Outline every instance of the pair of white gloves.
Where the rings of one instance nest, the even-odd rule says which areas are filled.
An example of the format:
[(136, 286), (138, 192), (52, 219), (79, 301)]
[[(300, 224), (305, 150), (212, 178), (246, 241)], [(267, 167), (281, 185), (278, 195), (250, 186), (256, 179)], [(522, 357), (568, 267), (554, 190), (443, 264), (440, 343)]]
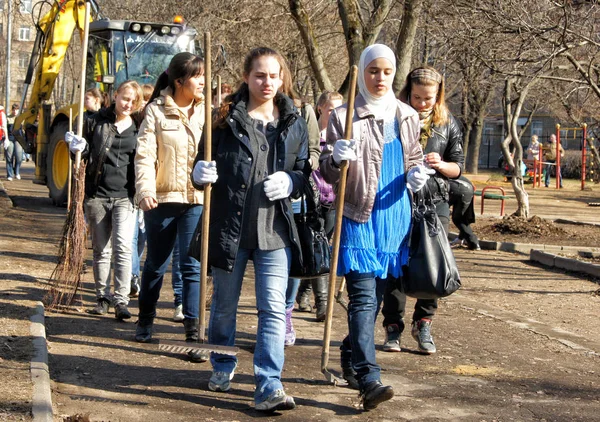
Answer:
[[(409, 170), (406, 177), (408, 188), (413, 192), (417, 192), (423, 188), (431, 175), (435, 174), (435, 170), (425, 165), (417, 165)], [(341, 139), (334, 144), (332, 155), (335, 164), (338, 165), (344, 160), (351, 161), (357, 161), (356, 148), (356, 141), (352, 139), (351, 140)]]
[(65, 142), (69, 145), (69, 150), (73, 153), (82, 152), (85, 148), (87, 143), (85, 138), (78, 136), (72, 132), (65, 132)]
[[(268, 199), (271, 201), (281, 200), (290, 196), (293, 189), (292, 178), (284, 171), (278, 171), (268, 176), (264, 183), (264, 191)], [(218, 177), (217, 170), (215, 161), (198, 161), (194, 167), (192, 174), (194, 181), (198, 184), (216, 183)]]

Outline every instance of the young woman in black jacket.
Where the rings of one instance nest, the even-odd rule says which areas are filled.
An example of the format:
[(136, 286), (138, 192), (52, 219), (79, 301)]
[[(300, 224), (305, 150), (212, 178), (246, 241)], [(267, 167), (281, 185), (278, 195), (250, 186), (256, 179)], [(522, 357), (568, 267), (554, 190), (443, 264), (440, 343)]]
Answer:
[[(427, 187), (432, 196), (436, 211), (447, 234), (450, 219), (449, 200), (449, 187), (448, 180), (458, 178), (461, 174), (464, 162), (463, 143), (462, 133), (457, 122), (449, 111), (445, 103), (444, 77), (436, 70), (428, 65), (412, 70), (407, 77), (405, 85), (400, 94), (400, 99), (408, 103), (418, 112), (421, 125), (420, 139), (424, 157), (424, 164), (436, 172), (427, 182)], [(406, 296), (397, 289), (393, 283), (388, 283), (384, 297), (383, 311), (384, 319), (383, 324), (386, 330), (386, 339), (383, 349), (389, 352), (400, 352), (400, 336), (404, 329), (404, 317), (406, 301)], [(435, 353), (436, 349), (431, 333), (431, 322), (437, 308), (437, 299), (418, 299), (413, 313), (411, 334), (418, 344), (418, 349), (421, 353), (430, 354)]]
[[(138, 126), (132, 115), (141, 108), (142, 94), (141, 88), (136, 81), (126, 81), (117, 88), (113, 105), (84, 118), (83, 137), (79, 137), (69, 131), (64, 138), (72, 152), (82, 151), (82, 159), (87, 161), (85, 184), (84, 210), (91, 229), (93, 252), (93, 269), (97, 303), (90, 313), (102, 315), (107, 313), (110, 305), (114, 305), (115, 317), (120, 320), (129, 319), (131, 315), (127, 307), (130, 293), (133, 230), (135, 218), (133, 200), (135, 188), (134, 160), (137, 143)], [(110, 291), (111, 258), (114, 266), (114, 295)]]
[[(287, 74), (284, 58), (275, 51), (268, 48), (256, 48), (249, 53), (244, 63), (243, 82), (238, 90), (229, 96), (221, 108), (212, 133), (212, 161), (204, 161), (204, 150), (200, 147), (193, 171), (193, 183), (200, 190), (205, 183), (213, 183), (208, 257), (212, 272), (214, 286), (208, 333), (208, 343), (233, 346), (235, 341), (236, 316), (242, 281), (248, 260), (254, 261), (256, 304), (258, 311), (257, 339), (254, 355), (254, 371), (256, 387), (254, 398), (256, 409), (262, 411), (285, 410), (296, 407), (293, 398), (285, 393), (281, 381), (284, 358), (285, 315), (285, 298), (292, 253), (299, 253), (299, 245), (290, 198), (300, 196), (310, 171), (306, 122), (299, 115), (290, 98), (280, 91)], [(211, 391), (229, 391), (237, 363), (236, 357), (212, 353), (211, 360), (213, 370), (208, 386)]]

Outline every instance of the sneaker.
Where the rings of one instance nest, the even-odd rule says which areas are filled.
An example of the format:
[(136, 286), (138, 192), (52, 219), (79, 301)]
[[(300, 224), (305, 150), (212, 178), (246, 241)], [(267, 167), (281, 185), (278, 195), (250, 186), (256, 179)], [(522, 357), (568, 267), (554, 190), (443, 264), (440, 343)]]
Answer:
[[(21, 178), (20, 174), (17, 174), (16, 177), (17, 180), (21, 180)], [(562, 189), (562, 186), (561, 187)]]
[(277, 389), (265, 400), (255, 405), (255, 409), (259, 411), (271, 412), (275, 411), (284, 410), (290, 410), (296, 407), (293, 397), (286, 395), (283, 389)]
[(99, 315), (104, 315), (108, 312), (110, 303), (107, 299), (102, 298), (97, 300), (97, 303), (95, 307), (88, 311), (90, 314)]
[(373, 381), (365, 386), (361, 393), (361, 396), (364, 410), (369, 411), (374, 409), (380, 404), (385, 401), (390, 400), (394, 396), (394, 392), (392, 386), (385, 386), (379, 381)]
[(131, 284), (129, 296), (132, 297), (138, 297), (139, 295), (140, 287), (139, 280), (139, 276), (135, 275), (133, 275), (131, 280)]
[(213, 372), (210, 378), (208, 386), (209, 390), (217, 392), (225, 392), (230, 390), (231, 386), (230, 382), (234, 375), (234, 370), (230, 373), (226, 372), (219, 371)]
[(138, 319), (135, 336), (135, 341), (142, 343), (148, 343), (151, 341), (152, 337), (153, 322), (154, 318), (146, 318), (142, 317)]
[(481, 247), (479, 243), (473, 243), (475, 244), (471, 244), (468, 246), (470, 250), (479, 251), (481, 250)]
[(7, 181), (13, 181), (13, 178), (11, 177), (7, 177)]
[(458, 248), (460, 247), (464, 244), (464, 240), (457, 237), (451, 242), (450, 243), (451, 248)]
[(122, 321), (126, 319), (130, 319), (131, 318), (131, 314), (126, 305), (122, 303), (118, 303), (120, 304), (115, 305), (115, 318), (118, 320)]
[(182, 304), (178, 304), (174, 309), (173, 317), (173, 321), (178, 322), (180, 322), (184, 320), (184, 316), (182, 310)]
[(431, 335), (431, 327), (432, 321), (429, 319), (422, 319), (417, 321), (413, 321), (412, 326), (411, 334), (418, 344), (418, 348), (421, 353), (430, 354), (436, 353), (436, 348), (433, 339)]
[(295, 345), (296, 335), (292, 321), (292, 316), (293, 308), (289, 308), (291, 309), (286, 309), (286, 327), (284, 345), (286, 347)]
[(400, 337), (401, 333), (398, 324), (391, 324), (386, 327), (386, 340), (383, 346), (383, 350), (386, 352), (401, 352), (400, 341)]

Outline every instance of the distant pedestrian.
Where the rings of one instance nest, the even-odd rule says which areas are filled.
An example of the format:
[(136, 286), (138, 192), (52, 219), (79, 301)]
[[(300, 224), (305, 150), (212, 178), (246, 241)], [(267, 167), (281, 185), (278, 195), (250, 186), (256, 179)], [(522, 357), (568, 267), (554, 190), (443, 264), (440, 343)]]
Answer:
[[(92, 237), (94, 275), (97, 303), (90, 313), (100, 315), (107, 314), (110, 305), (114, 305), (115, 317), (120, 320), (130, 319), (131, 315), (128, 309), (131, 274), (132, 237), (135, 218), (133, 200), (135, 192), (134, 161), (137, 141), (138, 127), (132, 116), (141, 106), (141, 87), (134, 81), (126, 81), (117, 88), (114, 99), (114, 104), (84, 118), (83, 137), (79, 137), (71, 132), (67, 132), (65, 139), (72, 153), (82, 151), (82, 159), (88, 162), (86, 169), (84, 209)], [(114, 296), (110, 292), (111, 260), (114, 268)]]
[(21, 179), (20, 170), (24, 152), (22, 147), (12, 134), (12, 130), (15, 118), (18, 114), (19, 108), (17, 104), (14, 104), (10, 114), (7, 116), (3, 106), (0, 106), (0, 114), (1, 126), (0, 130), (2, 135), (3, 143), (3, 147), (6, 163), (7, 181), (13, 181), (13, 178)]
[[(556, 153), (557, 145), (557, 138), (555, 134), (551, 134), (548, 142), (543, 149), (545, 153), (544, 156), (544, 160), (546, 161), (545, 172), (545, 177), (544, 181), (547, 189), (549, 186), (552, 169), (555, 168), (556, 176), (559, 181), (559, 187), (563, 189), (563, 185), (560, 166), (556, 166), (556, 161), (557, 157)], [(565, 152), (561, 144), (559, 148), (561, 158), (564, 157)]]

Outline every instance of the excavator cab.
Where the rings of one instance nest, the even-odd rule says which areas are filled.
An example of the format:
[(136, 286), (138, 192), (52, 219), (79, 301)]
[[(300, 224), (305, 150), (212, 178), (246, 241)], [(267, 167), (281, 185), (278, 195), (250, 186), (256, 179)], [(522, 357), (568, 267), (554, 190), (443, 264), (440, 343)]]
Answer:
[[(102, 19), (90, 23), (87, 59), (86, 89), (97, 87), (112, 99), (116, 88), (124, 81), (131, 79), (141, 84), (154, 84), (161, 73), (166, 70), (172, 57), (179, 52), (195, 52), (194, 38), (197, 34), (196, 30), (184, 24), (178, 23), (165, 24), (120, 20), (110, 20)], [(78, 104), (73, 104), (57, 110), (52, 119), (48, 104), (43, 104), (40, 123), (25, 125), (25, 130), (20, 131), (23, 145), (36, 156), (36, 176), (35, 183), (46, 184), (49, 190), (49, 195), (56, 205), (64, 205), (67, 200), (67, 195), (69, 168), (69, 153), (64, 137), (69, 125), (69, 108), (75, 123)], [(37, 130), (29, 130), (33, 125), (37, 126)], [(28, 133), (37, 135), (35, 140)]]

